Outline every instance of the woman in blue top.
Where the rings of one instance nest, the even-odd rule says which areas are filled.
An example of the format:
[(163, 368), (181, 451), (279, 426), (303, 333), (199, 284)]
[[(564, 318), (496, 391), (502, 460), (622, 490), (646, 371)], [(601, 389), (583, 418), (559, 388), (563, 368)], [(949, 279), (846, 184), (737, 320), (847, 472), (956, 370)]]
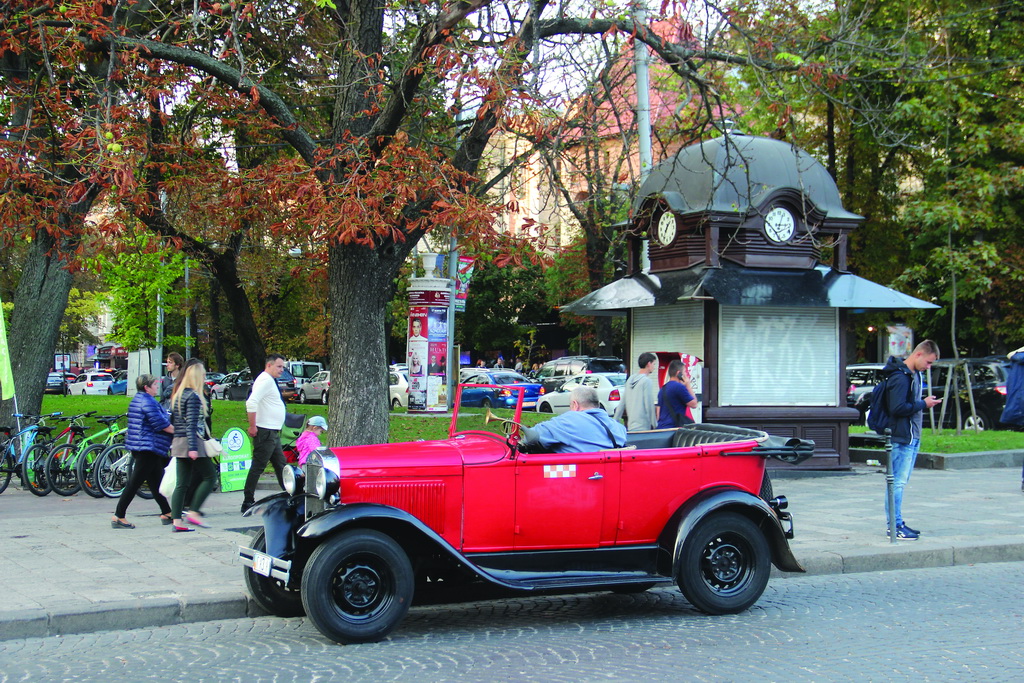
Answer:
[(128, 413), (128, 423), (125, 444), (134, 459), (132, 474), (118, 501), (111, 525), (113, 529), (134, 529), (135, 525), (128, 522), (125, 517), (126, 511), (142, 483), (147, 483), (161, 511), (162, 524), (171, 524), (171, 509), (166, 498), (159, 492), (174, 429), (167, 411), (156, 402), (155, 397), (159, 392), (161, 379), (149, 374), (143, 374), (135, 380), (138, 391), (129, 404)]
[(686, 424), (692, 424), (694, 421), (687, 411), (696, 407), (698, 403), (690, 385), (690, 379), (686, 371), (683, 362), (679, 360), (672, 360), (669, 365), (666, 375), (666, 379), (659, 393), (658, 402), (660, 408), (657, 429), (680, 427)]

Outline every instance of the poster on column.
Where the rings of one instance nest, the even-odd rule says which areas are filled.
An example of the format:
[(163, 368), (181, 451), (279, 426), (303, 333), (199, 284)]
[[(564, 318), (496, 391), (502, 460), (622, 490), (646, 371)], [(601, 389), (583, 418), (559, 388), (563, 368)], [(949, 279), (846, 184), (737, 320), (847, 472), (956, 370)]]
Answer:
[(450, 295), (447, 290), (422, 290), (410, 289), (409, 329), (407, 347), (407, 363), (409, 371), (409, 411), (443, 412), (447, 410), (447, 391), (448, 331), (447, 312)]

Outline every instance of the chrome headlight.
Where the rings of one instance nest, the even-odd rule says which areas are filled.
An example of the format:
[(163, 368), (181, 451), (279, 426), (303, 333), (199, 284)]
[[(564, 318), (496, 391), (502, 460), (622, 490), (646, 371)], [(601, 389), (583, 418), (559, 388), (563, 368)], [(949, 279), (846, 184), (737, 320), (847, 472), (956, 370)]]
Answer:
[(305, 475), (302, 469), (292, 464), (287, 464), (283, 471), (282, 476), (285, 490), (291, 495), (300, 494), (304, 492), (305, 480)]
[(334, 471), (325, 468), (318, 472), (315, 484), (315, 493), (318, 499), (326, 501), (337, 494), (340, 488), (340, 479)]

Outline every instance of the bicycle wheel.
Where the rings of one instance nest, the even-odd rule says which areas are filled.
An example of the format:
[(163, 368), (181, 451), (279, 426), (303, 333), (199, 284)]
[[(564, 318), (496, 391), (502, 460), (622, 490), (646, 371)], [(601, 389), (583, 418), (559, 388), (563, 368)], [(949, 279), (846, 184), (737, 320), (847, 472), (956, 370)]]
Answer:
[(0, 493), (6, 490), (13, 475), (17, 468), (13, 459), (10, 453), (5, 452), (1, 458), (0, 456)]
[(130, 453), (124, 445), (115, 445), (106, 449), (99, 457), (94, 467), (94, 476), (98, 487), (108, 498), (118, 498), (126, 485), (130, 474), (132, 458)]
[(96, 498), (103, 498), (104, 495), (97, 485), (94, 474), (94, 466), (99, 457), (107, 447), (105, 444), (98, 443), (88, 446), (79, 456), (76, 465), (76, 480), (82, 490), (90, 496)]
[(26, 452), (22, 464), (22, 477), (25, 487), (33, 494), (41, 497), (46, 495), (52, 490), (46, 475), (45, 465), (48, 448), (46, 444), (36, 443)]
[(80, 489), (76, 476), (75, 469), (77, 459), (80, 455), (78, 446), (74, 444), (61, 444), (49, 452), (45, 465), (45, 473), (52, 490), (60, 496), (70, 496), (76, 494)]

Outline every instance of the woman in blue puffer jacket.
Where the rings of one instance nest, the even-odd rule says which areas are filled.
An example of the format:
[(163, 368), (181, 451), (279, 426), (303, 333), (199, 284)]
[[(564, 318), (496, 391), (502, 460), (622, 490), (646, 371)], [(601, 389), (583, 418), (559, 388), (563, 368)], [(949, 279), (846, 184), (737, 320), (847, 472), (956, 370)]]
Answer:
[(168, 460), (168, 454), (174, 429), (168, 413), (154, 398), (158, 395), (161, 379), (150, 374), (142, 374), (136, 381), (138, 391), (129, 404), (128, 413), (128, 424), (125, 443), (134, 460), (132, 474), (119, 499), (111, 525), (115, 529), (135, 529), (125, 518), (126, 510), (143, 482), (147, 483), (161, 511), (161, 522), (166, 525), (172, 524), (171, 509), (166, 498), (160, 494), (159, 489)]

